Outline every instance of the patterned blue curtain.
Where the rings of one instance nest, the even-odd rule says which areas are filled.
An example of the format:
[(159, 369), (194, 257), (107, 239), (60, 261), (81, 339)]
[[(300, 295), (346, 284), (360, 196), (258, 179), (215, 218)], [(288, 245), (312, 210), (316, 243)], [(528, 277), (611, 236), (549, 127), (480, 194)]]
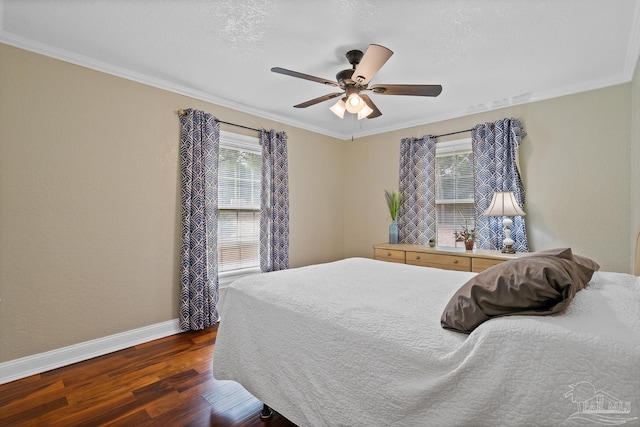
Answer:
[(179, 116), (181, 124), (180, 155), (182, 220), (182, 236), (180, 279), (180, 329), (185, 330), (199, 330), (214, 325), (218, 320), (218, 313), (216, 309), (218, 298), (217, 254), (217, 201), (218, 181), (217, 177), (220, 127), (218, 120), (210, 114), (200, 111), (189, 109)]
[(404, 201), (400, 208), (398, 215), (399, 243), (420, 244), (428, 244), (429, 239), (436, 237), (435, 187), (435, 179), (436, 137), (426, 134), (422, 139), (410, 138), (401, 139), (400, 150), (400, 170), (399, 189)]
[(261, 133), (262, 159), (262, 175), (260, 225), (260, 267), (262, 272), (267, 272), (288, 269), (289, 265), (289, 196), (288, 173), (287, 136), (285, 132), (266, 131), (263, 129)]
[[(485, 216), (484, 212), (488, 207), (495, 191), (513, 191), (518, 204), (523, 208), (525, 201), (525, 191), (517, 165), (517, 151), (522, 138), (526, 135), (519, 121), (513, 118), (506, 118), (492, 123), (477, 124), (472, 131), (472, 148), (474, 156), (474, 186), (475, 208), (475, 222), (477, 233), (476, 247), (483, 249), (502, 249), (504, 236), (503, 217), (493, 217)], [(513, 218), (511, 238), (515, 241), (513, 247), (515, 251), (524, 252), (528, 251), (528, 242), (524, 217), (517, 216)]]

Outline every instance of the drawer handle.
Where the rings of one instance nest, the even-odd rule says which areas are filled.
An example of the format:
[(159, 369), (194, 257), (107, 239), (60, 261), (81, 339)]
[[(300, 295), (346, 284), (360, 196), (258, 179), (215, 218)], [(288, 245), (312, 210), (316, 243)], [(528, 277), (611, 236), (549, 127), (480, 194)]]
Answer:
[(391, 253), (389, 251), (387, 254), (388, 257), (391, 257)]
[(454, 260), (453, 261), (454, 264), (458, 264), (459, 261), (456, 259)]
[(416, 260), (420, 260), (421, 259), (420, 256), (416, 256)]

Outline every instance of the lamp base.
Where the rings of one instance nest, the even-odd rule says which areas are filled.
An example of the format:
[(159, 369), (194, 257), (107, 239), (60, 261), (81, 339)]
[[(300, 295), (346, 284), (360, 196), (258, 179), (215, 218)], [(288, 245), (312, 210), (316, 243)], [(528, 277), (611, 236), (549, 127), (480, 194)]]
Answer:
[(515, 254), (515, 250), (513, 248), (514, 241), (511, 238), (511, 232), (510, 227), (512, 224), (512, 220), (508, 217), (504, 216), (503, 222), (505, 237), (503, 241), (503, 246), (502, 253), (511, 254)]
[(512, 245), (504, 245), (504, 247), (501, 252), (503, 253), (510, 254), (514, 254), (517, 252), (513, 249)]

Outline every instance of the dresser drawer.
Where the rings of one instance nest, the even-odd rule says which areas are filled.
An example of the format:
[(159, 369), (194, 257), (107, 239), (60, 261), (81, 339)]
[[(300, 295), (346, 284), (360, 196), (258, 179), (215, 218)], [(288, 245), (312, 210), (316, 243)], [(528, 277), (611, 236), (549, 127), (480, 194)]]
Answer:
[(434, 254), (430, 253), (406, 251), (406, 262), (407, 264), (439, 268), (451, 270), (467, 271), (471, 271), (471, 261), (470, 257), (451, 255)]
[(493, 266), (504, 262), (504, 260), (485, 258), (472, 258), (472, 270), (470, 271), (477, 272), (481, 272)]
[(405, 263), (405, 251), (401, 250), (384, 249), (376, 248), (374, 250), (374, 259), (400, 263)]

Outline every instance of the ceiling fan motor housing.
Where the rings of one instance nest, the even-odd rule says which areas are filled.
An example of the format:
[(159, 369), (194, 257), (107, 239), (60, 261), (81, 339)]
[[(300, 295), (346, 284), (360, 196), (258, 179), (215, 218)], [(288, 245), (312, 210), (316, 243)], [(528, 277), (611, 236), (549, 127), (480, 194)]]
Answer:
[(361, 50), (351, 50), (346, 53), (346, 57), (351, 65), (355, 70), (356, 67), (360, 62), (364, 54)]
[(354, 72), (354, 69), (346, 69), (337, 73), (336, 76), (337, 81), (339, 82), (341, 86), (354, 84), (355, 83), (352, 79), (352, 76)]
[(355, 49), (348, 51), (345, 55), (348, 61), (352, 65), (352, 69), (348, 69), (340, 71), (336, 76), (338, 82), (342, 85), (353, 85), (357, 82), (352, 78), (354, 72), (364, 55), (364, 53), (360, 50)]

